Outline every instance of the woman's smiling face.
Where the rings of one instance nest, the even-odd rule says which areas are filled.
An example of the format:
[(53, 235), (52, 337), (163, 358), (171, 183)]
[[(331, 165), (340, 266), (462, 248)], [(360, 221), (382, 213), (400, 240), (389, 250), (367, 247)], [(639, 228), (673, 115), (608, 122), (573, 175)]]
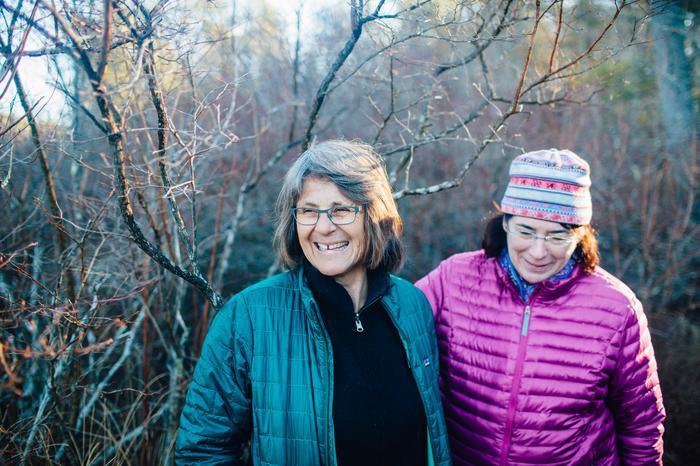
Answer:
[[(551, 277), (560, 271), (566, 264), (576, 249), (578, 237), (570, 243), (559, 246), (553, 245), (551, 241), (544, 241), (543, 237), (554, 235), (567, 235), (571, 234), (565, 227), (558, 223), (550, 221), (520, 216), (513, 216), (508, 220), (504, 220), (504, 228), (508, 231), (507, 238), (508, 253), (513, 264), (518, 273), (523, 279), (532, 284), (538, 283)], [(523, 240), (517, 235), (517, 231), (524, 231), (537, 237), (530, 240)]]
[[(344, 286), (348, 286), (358, 280), (362, 280), (366, 273), (363, 258), (366, 248), (366, 238), (363, 219), (364, 212), (360, 210), (352, 223), (345, 225), (335, 225), (325, 213), (320, 214), (318, 221), (315, 225), (304, 225), (296, 223), (298, 240), (306, 259), (318, 270), (325, 275), (331, 277)], [(338, 206), (351, 206), (357, 204), (345, 196), (334, 183), (326, 179), (317, 177), (305, 180), (302, 191), (294, 207), (300, 208), (307, 207), (317, 209), (326, 209)]]

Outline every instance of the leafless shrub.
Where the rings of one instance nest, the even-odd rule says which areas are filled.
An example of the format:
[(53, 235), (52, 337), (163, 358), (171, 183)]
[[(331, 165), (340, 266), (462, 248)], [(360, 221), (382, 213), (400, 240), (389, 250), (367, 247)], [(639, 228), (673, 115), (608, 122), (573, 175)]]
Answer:
[[(415, 279), (448, 253), (477, 246), (481, 217), (499, 193), (506, 158), (525, 146), (557, 144), (575, 146), (582, 123), (547, 131), (534, 126), (564, 108), (585, 108), (603, 87), (584, 81), (638, 39), (640, 28), (621, 26), (644, 16), (636, 2), (618, 1), (592, 7), (586, 3), (453, 0), (400, 2), (354, 1), (307, 21), (300, 6), (289, 29), (264, 1), (257, 13), (247, 2), (218, 7), (206, 2), (117, 0), (53, 2), (0, 2), (1, 94), (7, 113), (0, 115), (0, 181), (7, 220), (0, 228), (1, 409), (0, 420), (0, 463), (170, 463), (182, 395), (211, 317), (230, 294), (278, 269), (270, 250), (272, 201), (288, 160), (319, 137), (361, 138), (376, 145), (385, 158), (406, 222), (413, 255), (406, 272)], [(626, 278), (640, 262), (644, 271), (636, 282), (645, 298), (674, 303), (678, 272), (691, 260), (675, 251), (689, 251), (698, 233), (687, 208), (674, 211), (659, 201), (660, 182), (652, 159), (634, 161), (649, 186), (635, 212), (612, 190), (603, 199), (616, 272)], [(30, 70), (25, 61), (42, 57), (54, 68), (55, 87), (70, 105), (70, 112), (58, 122), (36, 119), (44, 104), (21, 89)], [(632, 216), (644, 229), (645, 247), (631, 260), (624, 229), (632, 224), (615, 214)], [(694, 204), (696, 158), (692, 159), (680, 206)], [(628, 146), (615, 166), (621, 167), (638, 147)], [(606, 128), (597, 128), (592, 137), (603, 145)], [(661, 256), (675, 257), (670, 269), (659, 265)], [(590, 156), (606, 153), (600, 146), (589, 145)], [(658, 235), (668, 235), (665, 244), (652, 244)], [(594, 160), (605, 171), (611, 159)], [(672, 241), (685, 242), (680, 250), (669, 247)]]

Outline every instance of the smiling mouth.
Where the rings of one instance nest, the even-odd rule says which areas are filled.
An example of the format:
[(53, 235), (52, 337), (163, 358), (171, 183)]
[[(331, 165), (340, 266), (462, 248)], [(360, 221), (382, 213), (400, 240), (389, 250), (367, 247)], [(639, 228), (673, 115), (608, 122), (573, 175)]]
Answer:
[(527, 263), (530, 268), (536, 270), (542, 270), (548, 267), (549, 265), (550, 264), (545, 264), (537, 265), (539, 264), (534, 264), (527, 262), (529, 263)]
[(342, 249), (348, 246), (350, 242), (346, 241), (342, 241), (342, 242), (333, 243), (329, 244), (318, 243), (314, 243), (316, 247), (319, 251), (330, 251)]

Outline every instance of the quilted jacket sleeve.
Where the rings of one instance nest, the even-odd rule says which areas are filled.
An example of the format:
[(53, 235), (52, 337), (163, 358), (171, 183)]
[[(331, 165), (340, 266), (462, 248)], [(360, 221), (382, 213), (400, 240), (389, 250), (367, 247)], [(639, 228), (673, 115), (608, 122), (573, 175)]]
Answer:
[(657, 367), (646, 319), (640, 302), (635, 299), (622, 329), (613, 343), (617, 352), (617, 364), (615, 372), (612, 377), (609, 394), (609, 401), (615, 420), (619, 454), (623, 465), (639, 465), (662, 464), (663, 442), (662, 438), (665, 415), (657, 372)]
[(443, 270), (447, 263), (443, 262), (436, 268), (427, 275), (416, 282), (415, 284), (426, 296), (431, 306), (436, 321), (438, 320), (443, 300)]
[(235, 297), (223, 307), (215, 318), (207, 334), (199, 361), (196, 366), (183, 409), (176, 443), (175, 458), (177, 465), (202, 464), (211, 465), (240, 463), (241, 449), (251, 436), (249, 360), (249, 347), (252, 333), (247, 310), (242, 299)]

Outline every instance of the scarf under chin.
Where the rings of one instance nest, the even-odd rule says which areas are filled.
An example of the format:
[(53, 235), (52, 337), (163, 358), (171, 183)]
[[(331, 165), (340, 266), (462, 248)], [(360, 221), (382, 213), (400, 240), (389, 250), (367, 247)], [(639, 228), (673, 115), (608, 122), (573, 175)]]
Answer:
[[(499, 263), (503, 269), (507, 272), (512, 281), (516, 286), (520, 296), (526, 304), (528, 304), (532, 294), (538, 284), (531, 284), (523, 279), (518, 273), (510, 258), (506, 247), (501, 252), (499, 258)], [(574, 253), (561, 270), (544, 281), (547, 282), (552, 282), (564, 279), (570, 277), (576, 264)]]

